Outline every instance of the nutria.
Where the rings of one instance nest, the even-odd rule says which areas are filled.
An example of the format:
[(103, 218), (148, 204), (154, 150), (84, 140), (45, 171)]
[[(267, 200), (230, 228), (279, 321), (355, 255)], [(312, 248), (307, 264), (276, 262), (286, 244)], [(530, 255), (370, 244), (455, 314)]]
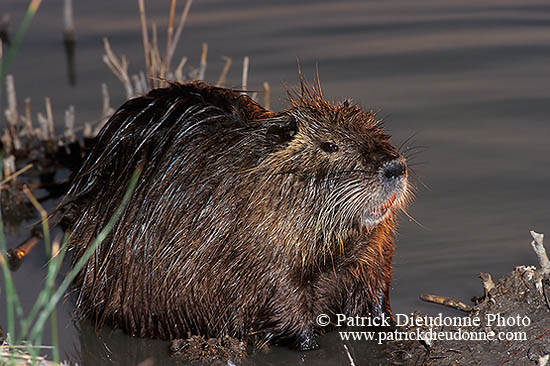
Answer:
[(315, 336), (327, 329), (315, 325), (318, 314), (378, 315), (391, 314), (389, 297), (395, 216), (408, 198), (406, 163), (375, 116), (347, 100), (338, 104), (325, 101), (318, 82), (311, 86), (302, 80), (301, 91), (289, 91), (290, 108), (279, 112), (270, 112), (242, 93), (197, 82), (171, 85), (125, 102), (99, 133), (96, 143), (73, 183), (62, 208), (65, 227), (71, 232), (69, 248), (74, 265), (119, 206), (131, 176), (138, 166), (144, 167), (130, 202), (115, 227), (74, 281), (77, 311), (98, 325), (109, 324), (135, 336), (171, 339), (197, 334), (209, 337), (229, 336), (250, 341), (291, 342), (300, 349), (316, 348)]

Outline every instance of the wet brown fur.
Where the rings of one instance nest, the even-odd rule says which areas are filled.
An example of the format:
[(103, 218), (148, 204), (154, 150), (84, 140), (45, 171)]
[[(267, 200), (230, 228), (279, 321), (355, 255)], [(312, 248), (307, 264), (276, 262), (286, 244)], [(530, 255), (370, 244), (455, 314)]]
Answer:
[[(62, 209), (65, 227), (71, 231), (70, 249), (74, 263), (98, 234), (120, 203), (131, 175), (138, 164), (144, 166), (138, 185), (121, 219), (74, 282), (78, 312), (98, 325), (109, 324), (136, 336), (169, 339), (184, 337), (190, 332), (210, 337), (230, 336), (258, 341), (287, 340), (299, 343), (324, 330), (315, 325), (316, 315), (342, 313), (354, 316), (385, 311), (390, 314), (389, 296), (395, 215), (408, 196), (405, 188), (383, 221), (372, 226), (361, 224), (363, 212), (386, 201), (378, 177), (381, 166), (400, 157), (374, 115), (347, 101), (333, 104), (324, 99), (319, 85), (310, 88), (302, 79), (302, 91), (290, 93), (290, 108), (277, 113), (266, 110), (249, 98), (237, 92), (200, 83), (176, 84), (128, 101), (115, 113), (99, 135), (97, 143), (75, 180)], [(323, 151), (318, 144), (329, 141), (338, 144), (339, 150), (333, 154)]]

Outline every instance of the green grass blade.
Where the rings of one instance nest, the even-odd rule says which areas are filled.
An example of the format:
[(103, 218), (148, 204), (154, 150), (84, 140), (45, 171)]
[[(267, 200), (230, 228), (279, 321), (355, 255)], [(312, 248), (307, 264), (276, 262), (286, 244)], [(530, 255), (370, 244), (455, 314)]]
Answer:
[(0, 81), (2, 81), (12, 60), (17, 52), (18, 49), (30, 24), (32, 19), (37, 11), (41, 3), (41, 0), (32, 0), (28, 7), (24, 17), (20, 26), (16, 34), (13, 42), (9, 48), (7, 52), (6, 56), (4, 60), (0, 60)]
[[(45, 286), (40, 292), (36, 302), (34, 304), (28, 316), (21, 320), (21, 331), (15, 343), (19, 344), (27, 337), (30, 327), (36, 316), (49, 300), (51, 293), (48, 286)], [(66, 253), (68, 237), (68, 235), (64, 238), (64, 242), (57, 256), (53, 258), (48, 265), (47, 283), (49, 283), (49, 278), (55, 278), (60, 269)]]
[(67, 275), (41, 312), (31, 330), (29, 340), (33, 342), (38, 339), (42, 333), (44, 325), (48, 318), (59, 301), (77, 275), (84, 266), (100, 244), (106, 237), (119, 219), (125, 209), (135, 187), (141, 172), (141, 168), (137, 168), (131, 179), (122, 201), (120, 205), (115, 212), (105, 227), (101, 231), (94, 241), (86, 250), (81, 258), (77, 262), (72, 270)]

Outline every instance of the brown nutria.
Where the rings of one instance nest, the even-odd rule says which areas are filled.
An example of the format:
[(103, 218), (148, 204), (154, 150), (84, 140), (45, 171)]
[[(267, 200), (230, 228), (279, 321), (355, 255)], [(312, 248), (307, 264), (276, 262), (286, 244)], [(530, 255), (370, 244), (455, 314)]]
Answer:
[(324, 99), (318, 82), (311, 87), (302, 80), (301, 92), (289, 92), (290, 108), (280, 112), (270, 112), (242, 93), (197, 82), (157, 89), (123, 104), (99, 133), (97, 142), (74, 181), (63, 207), (64, 225), (72, 233), (69, 248), (76, 262), (118, 208), (134, 169), (144, 166), (139, 181), (121, 218), (73, 283), (79, 313), (99, 325), (110, 324), (136, 336), (169, 339), (185, 337), (190, 333), (213, 337), (229, 336), (251, 341), (293, 342), (300, 349), (316, 348), (315, 335), (326, 330), (315, 325), (318, 314), (376, 315), (390, 313), (389, 297), (395, 216), (408, 198), (406, 161), (391, 144), (378, 119), (351, 102), (329, 103)]

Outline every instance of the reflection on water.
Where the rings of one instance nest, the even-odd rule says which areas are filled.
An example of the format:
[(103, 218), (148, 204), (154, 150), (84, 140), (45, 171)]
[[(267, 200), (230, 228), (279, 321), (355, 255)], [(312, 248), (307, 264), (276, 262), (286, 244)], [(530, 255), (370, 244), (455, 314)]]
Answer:
[[(465, 301), (482, 290), (476, 275), (482, 270), (498, 277), (519, 264), (535, 264), (535, 256), (531, 253), (529, 229), (550, 232), (549, 185), (550, 88), (550, 4), (544, 1), (480, 1), (444, 2), (432, 0), (408, 1), (301, 1), (227, 2), (208, 0), (194, 2), (182, 39), (179, 56), (189, 55), (191, 64), (198, 65), (202, 41), (209, 44), (207, 79), (215, 81), (223, 66), (222, 56), (232, 56), (234, 65), (227, 83), (238, 87), (243, 55), (251, 58), (249, 86), (260, 89), (263, 81), (271, 82), (274, 109), (285, 106), (281, 81), (296, 83), (296, 56), (309, 76), (318, 62), (325, 94), (338, 100), (350, 96), (365, 106), (378, 110), (397, 144), (416, 133), (413, 144), (427, 149), (411, 160), (418, 177), (417, 198), (408, 212), (421, 224), (402, 218), (398, 235), (392, 297), (393, 312), (408, 313), (416, 309), (433, 314), (448, 310), (419, 302), (418, 293), (427, 292), (448, 295)], [(19, 98), (32, 97), (33, 110), (38, 111), (45, 96), (51, 96), (57, 120), (62, 120), (62, 112), (73, 103), (79, 123), (97, 119), (101, 110), (100, 83), (108, 82), (115, 106), (123, 102), (123, 90), (102, 62), (102, 37), (108, 36), (115, 51), (128, 55), (131, 73), (142, 68), (142, 53), (137, 6), (134, 0), (114, 1), (76, 2), (75, 7), (77, 38), (75, 53), (77, 84), (70, 87), (62, 42), (61, 3), (45, 2), (36, 17), (11, 70), (15, 77)], [(153, 353), (159, 365), (167, 362), (162, 343), (131, 339), (117, 332), (103, 331), (97, 336), (77, 332), (70, 321), (71, 305), (69, 301), (59, 309), (63, 351), (74, 355), (74, 348), (84, 355), (84, 364), (135, 364)], [(278, 348), (254, 358), (256, 364), (318, 364), (324, 356), (330, 364), (349, 364), (341, 346), (331, 335), (321, 341), (324, 349), (304, 355)], [(34, 286), (43, 284), (43, 254), (36, 250), (15, 277), (24, 303), (31, 304)], [(148, 2), (149, 15), (160, 25), (165, 25), (169, 2)], [(26, 2), (4, 0), (0, 8), (12, 14), (12, 24), (18, 24)], [(370, 357), (364, 345), (353, 344), (358, 358)]]

